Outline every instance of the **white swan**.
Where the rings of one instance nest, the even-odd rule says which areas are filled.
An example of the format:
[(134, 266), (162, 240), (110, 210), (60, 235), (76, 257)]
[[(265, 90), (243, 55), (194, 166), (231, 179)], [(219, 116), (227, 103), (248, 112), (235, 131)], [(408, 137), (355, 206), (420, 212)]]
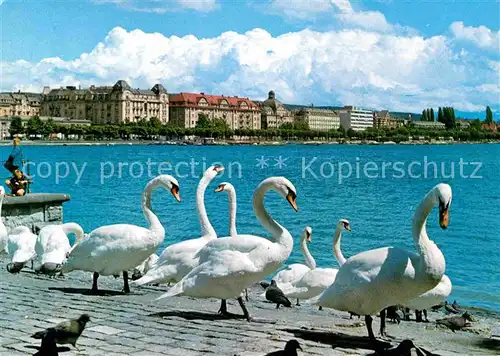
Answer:
[(416, 298), (412, 299), (405, 303), (405, 306), (411, 309), (418, 311), (424, 311), (425, 317), (427, 320), (426, 309), (427, 309), (440, 303), (448, 297), (452, 290), (452, 285), (451, 281), (447, 275), (443, 275), (442, 279), (437, 286)]
[(8, 233), (7, 229), (4, 224), (1, 216), (3, 201), (3, 200), (5, 196), (5, 189), (4, 187), (0, 185), (0, 255), (3, 254), (8, 254)]
[[(335, 281), (337, 274), (339, 270), (335, 268), (322, 268), (316, 267), (307, 272), (301, 279), (291, 284), (288, 288), (282, 289), (284, 293), (287, 297), (299, 299), (309, 299), (319, 295)], [(345, 224), (344, 220), (340, 220), (337, 225), (332, 245), (335, 254), (335, 247), (339, 245), (343, 229), (345, 228), (350, 231), (349, 223)]]
[(35, 256), (35, 249), (36, 235), (32, 233), (28, 227), (23, 226), (19, 226), (12, 229), (8, 237), (8, 247), (9, 255), (11, 258), (11, 262), (7, 266), (7, 270), (11, 273), (18, 273), (25, 265), (28, 261), (32, 261)]
[(312, 240), (312, 229), (310, 226), (306, 226), (302, 233), (300, 237), (300, 244), (301, 250), (305, 260), (305, 264), (297, 263), (287, 266), (287, 268), (281, 271), (273, 278), (276, 282), (279, 287), (284, 284), (293, 283), (301, 279), (303, 275), (312, 269), (316, 268), (316, 263), (309, 250), (307, 246)]
[[(284, 289), (290, 288), (292, 284), (297, 282), (308, 272), (312, 269), (316, 267), (316, 263), (309, 250), (306, 244), (312, 242), (312, 229), (310, 226), (306, 226), (302, 233), (300, 237), (300, 244), (301, 250), (305, 260), (305, 264), (297, 263), (287, 266), (287, 268), (278, 272), (274, 278), (279, 288), (281, 289), (286, 288)], [(297, 299), (297, 306), (299, 306), (299, 299)], [(265, 292), (261, 295), (265, 297)]]
[(153, 268), (157, 262), (159, 258), (159, 256), (155, 253), (153, 253), (145, 260), (139, 265), (135, 267), (135, 270), (142, 275), (143, 275)]
[(448, 225), (449, 208), (451, 203), (452, 197), (451, 187), (446, 184), (438, 184), (428, 193), (418, 207), (413, 218), (413, 234), (414, 242), (419, 254), (409, 251), (392, 247), (387, 247), (366, 251), (351, 257), (343, 264), (338, 273), (335, 282), (326, 290), (321, 295), (314, 304), (334, 309), (353, 312), (360, 315), (365, 315), (366, 324), (370, 338), (375, 338), (372, 329), (372, 315), (381, 312), (381, 334), (385, 333), (385, 308), (392, 305), (404, 304), (409, 300), (418, 296), (435, 287), (441, 280), (445, 270), (445, 259), (438, 247), (428, 238), (425, 227), (427, 217), (435, 205), (439, 203), (439, 220), (441, 228), (445, 229)]
[(62, 268), (62, 272), (69, 272), (73, 270), (81, 270), (94, 272), (92, 291), (97, 293), (97, 280), (100, 275), (116, 275), (123, 272), (124, 286), (124, 292), (129, 294), (128, 275), (126, 271), (137, 266), (155, 251), (164, 240), (165, 230), (157, 217), (151, 209), (151, 193), (160, 186), (170, 191), (177, 201), (180, 201), (178, 181), (170, 175), (161, 175), (148, 182), (142, 195), (142, 209), (145, 217), (149, 224), (149, 228), (140, 227), (135, 225), (125, 224), (108, 225), (96, 229), (89, 233), (87, 238), (74, 247)]
[(167, 292), (157, 299), (179, 295), (184, 295), (201, 298), (208, 298), (212, 297), (222, 299), (237, 298), (247, 320), (252, 320), (241, 296), (244, 289), (257, 282), (278, 269), (288, 259), (293, 247), (293, 239), (289, 232), (269, 216), (264, 207), (264, 197), (267, 192), (272, 189), (276, 191), (290, 203), (297, 212), (296, 197), (296, 190), (292, 183), (284, 177), (271, 177), (261, 182), (254, 194), (253, 201), (254, 211), (261, 224), (272, 234), (272, 240), (253, 235), (239, 235), (235, 238), (231, 237), (218, 238), (209, 242), (197, 254), (200, 264), (190, 272)]
[(186, 240), (178, 243), (173, 244), (164, 249), (157, 262), (143, 277), (133, 282), (138, 285), (177, 282), (191, 270), (196, 265), (197, 261), (193, 256), (208, 242), (217, 238), (216, 232), (209, 221), (205, 207), (204, 200), (205, 191), (210, 182), (216, 177), (218, 173), (223, 171), (225, 167), (219, 166), (211, 166), (205, 171), (203, 176), (199, 183), (196, 193), (196, 206), (201, 228), (201, 237), (199, 238)]
[[(36, 240), (35, 251), (37, 256), (35, 266), (35, 271), (43, 273), (53, 273), (59, 270), (69, 254), (72, 250), (84, 237), (84, 232), (80, 225), (73, 223), (66, 223), (59, 225), (47, 225), (41, 229)], [(76, 238), (72, 248), (67, 235), (71, 233), (75, 234)]]
[(226, 182), (222, 182), (215, 190), (215, 192), (226, 192), (228, 196), (229, 204), (229, 236), (238, 236), (236, 225), (236, 217), (237, 207), (236, 194), (234, 186), (230, 183)]

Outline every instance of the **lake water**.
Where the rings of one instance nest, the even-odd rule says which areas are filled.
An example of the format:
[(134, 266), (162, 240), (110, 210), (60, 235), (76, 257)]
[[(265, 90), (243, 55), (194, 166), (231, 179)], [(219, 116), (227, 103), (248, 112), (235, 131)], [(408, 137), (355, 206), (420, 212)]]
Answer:
[[(34, 164), (30, 169), (34, 179), (33, 192), (58, 192), (71, 194), (72, 200), (65, 204), (65, 222), (76, 221), (88, 232), (99, 226), (116, 223), (146, 224), (140, 208), (140, 195), (149, 178), (158, 173), (158, 163), (162, 163), (163, 173), (178, 173), (182, 203), (176, 203), (169, 193), (160, 190), (154, 193), (153, 207), (167, 230), (164, 245), (199, 236), (199, 226), (195, 208), (195, 191), (205, 165), (220, 161), (226, 168), (225, 173), (216, 178), (206, 192), (206, 206), (211, 221), (220, 236), (228, 235), (228, 211), (227, 196), (212, 191), (220, 182), (229, 181), (236, 187), (238, 201), (237, 229), (241, 233), (267, 234), (252, 213), (252, 195), (256, 186), (266, 177), (281, 175), (291, 180), (297, 188), (299, 212), (295, 213), (277, 194), (269, 193), (266, 198), (266, 207), (273, 217), (290, 231), (295, 239), (295, 246), (288, 263), (303, 261), (298, 244), (299, 235), (307, 224), (313, 228), (313, 240), (310, 249), (319, 266), (338, 266), (331, 252), (332, 237), (337, 220), (344, 217), (351, 222), (352, 232), (343, 233), (342, 249), (346, 257), (368, 249), (392, 245), (414, 250), (411, 234), (411, 219), (415, 208), (426, 193), (438, 182), (448, 182), (453, 188), (453, 199), (448, 230), (440, 230), (437, 221), (437, 209), (432, 212), (427, 224), (428, 234), (442, 250), (447, 261), (446, 272), (453, 284), (451, 300), (456, 299), (460, 304), (500, 311), (500, 281), (498, 277), (500, 228), (500, 191), (499, 187), (500, 159), (500, 144), (483, 145), (361, 146), (356, 145), (217, 146), (162, 146), (140, 145), (92, 146), (24, 146), (24, 156)], [(11, 147), (0, 147), (1, 159), (6, 160)], [(191, 169), (191, 162), (199, 163)], [(4, 170), (5, 179), (9, 173)]]

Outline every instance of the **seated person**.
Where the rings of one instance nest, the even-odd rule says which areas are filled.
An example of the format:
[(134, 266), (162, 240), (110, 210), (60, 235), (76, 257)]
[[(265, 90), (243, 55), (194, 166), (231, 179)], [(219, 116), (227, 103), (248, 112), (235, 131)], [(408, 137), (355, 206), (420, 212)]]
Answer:
[(28, 179), (21, 171), (16, 169), (12, 178), (8, 179), (5, 183), (11, 190), (11, 194), (17, 196), (24, 196), (26, 193), (26, 184), (28, 183)]

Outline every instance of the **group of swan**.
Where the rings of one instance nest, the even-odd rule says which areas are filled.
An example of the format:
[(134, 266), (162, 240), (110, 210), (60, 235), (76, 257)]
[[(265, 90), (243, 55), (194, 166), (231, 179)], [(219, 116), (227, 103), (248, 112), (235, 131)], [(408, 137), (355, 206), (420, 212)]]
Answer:
[[(218, 237), (208, 218), (204, 203), (204, 194), (208, 185), (224, 167), (213, 166), (206, 170), (197, 188), (196, 205), (201, 227), (201, 237), (169, 245), (157, 259), (152, 257), (164, 240), (165, 230), (151, 207), (151, 193), (160, 186), (169, 191), (180, 202), (179, 184), (173, 176), (161, 175), (151, 180), (146, 186), (142, 196), (142, 210), (150, 228), (126, 224), (104, 226), (96, 229), (83, 238), (83, 231), (70, 224), (77, 237), (77, 242), (71, 247), (50, 231), (41, 232), (36, 243), (45, 246), (45, 257), (39, 263), (62, 263), (62, 271), (82, 270), (94, 273), (92, 290), (96, 292), (98, 275), (116, 275), (123, 273), (125, 293), (129, 292), (127, 271), (149, 261), (145, 275), (134, 283), (138, 284), (176, 282), (174, 286), (157, 299), (181, 295), (202, 298), (217, 298), (222, 300), (220, 312), (227, 313), (225, 299), (237, 298), (246, 319), (252, 319), (241, 296), (246, 288), (278, 270), (288, 258), (293, 248), (293, 239), (288, 230), (273, 219), (264, 207), (264, 196), (272, 189), (287, 200), (294, 210), (299, 211), (296, 202), (297, 193), (293, 184), (283, 176), (264, 179), (253, 193), (253, 210), (260, 223), (271, 234), (270, 238), (238, 233), (236, 229), (236, 201), (234, 187), (228, 182), (220, 184), (216, 191), (227, 191), (230, 203), (230, 220), (229, 237)], [(374, 338), (371, 315), (381, 312), (381, 334), (385, 329), (385, 308), (399, 304), (422, 308), (451, 288), (451, 281), (444, 275), (445, 263), (443, 254), (427, 235), (425, 225), (428, 216), (435, 205), (439, 205), (439, 224), (444, 230), (448, 225), (448, 218), (452, 195), (450, 185), (438, 184), (426, 195), (414, 214), (412, 231), (417, 253), (393, 247), (386, 247), (359, 253), (346, 260), (339, 249), (342, 229), (351, 230), (347, 220), (339, 220), (334, 237), (333, 252), (341, 268), (318, 268), (307, 247), (307, 242), (311, 242), (311, 227), (306, 227), (301, 239), (301, 246), (307, 265), (295, 264), (278, 274), (275, 280), (283, 285), (286, 295), (299, 299), (308, 299), (316, 296), (314, 305), (365, 315), (369, 337)], [(35, 245), (22, 242), (28, 235), (27, 228), (17, 227), (9, 234), (8, 245), (22, 245), (19, 261), (26, 261), (36, 256)], [(56, 246), (64, 246), (64, 250), (51, 253), (52, 240)], [(63, 226), (59, 228), (66, 236), (71, 228)], [(52, 236), (47, 241), (44, 233)]]
[(413, 239), (418, 253), (393, 247), (386, 247), (362, 252), (347, 259), (340, 269), (333, 284), (324, 291), (313, 304), (343, 311), (353, 312), (360, 315), (365, 315), (367, 329), (370, 338), (375, 338), (372, 329), (372, 316), (380, 311), (381, 319), (380, 334), (385, 335), (385, 308), (399, 304), (404, 305), (409, 301), (434, 289), (442, 281), (445, 270), (445, 260), (443, 254), (434, 242), (430, 240), (426, 232), (425, 224), (428, 216), (435, 205), (439, 205), (439, 223), (442, 229), (446, 229), (448, 225), (449, 208), (452, 200), (452, 194), (450, 186), (446, 184), (438, 184), (428, 193), (418, 207), (414, 215), (412, 226)]

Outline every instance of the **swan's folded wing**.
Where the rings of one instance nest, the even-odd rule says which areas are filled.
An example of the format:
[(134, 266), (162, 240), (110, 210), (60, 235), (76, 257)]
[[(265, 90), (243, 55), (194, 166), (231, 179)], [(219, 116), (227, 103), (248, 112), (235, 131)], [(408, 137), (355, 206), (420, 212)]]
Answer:
[(266, 245), (272, 246), (273, 244), (271, 241), (264, 238), (252, 235), (239, 235), (236, 237), (228, 237), (218, 238), (209, 242), (203, 248), (199, 250), (195, 257), (199, 258), (200, 264), (209, 260), (214, 253), (231, 250), (232, 251), (243, 253), (249, 253)]

